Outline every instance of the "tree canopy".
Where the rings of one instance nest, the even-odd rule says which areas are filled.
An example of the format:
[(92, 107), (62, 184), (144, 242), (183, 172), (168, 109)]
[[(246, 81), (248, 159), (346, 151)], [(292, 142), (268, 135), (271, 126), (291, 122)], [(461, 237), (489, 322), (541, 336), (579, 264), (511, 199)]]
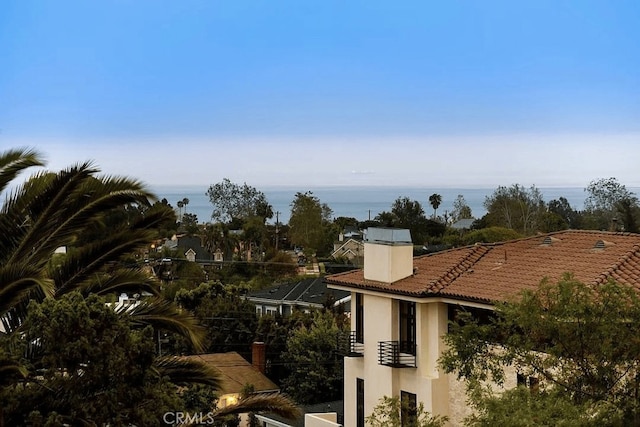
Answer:
[(485, 219), (489, 226), (497, 226), (510, 228), (522, 234), (527, 235), (536, 232), (546, 208), (542, 195), (539, 189), (534, 186), (526, 188), (518, 184), (515, 184), (509, 187), (500, 186), (489, 196), (485, 199), (484, 206), (487, 211)]
[(587, 197), (585, 200), (585, 210), (589, 215), (590, 227), (600, 229), (611, 229), (613, 219), (621, 220), (620, 225), (624, 227), (627, 231), (637, 231), (638, 204), (638, 200), (635, 194), (629, 190), (614, 177), (595, 180), (591, 182), (585, 190)]
[(430, 204), (434, 210), (433, 217), (433, 219), (436, 219), (437, 215), (437, 210), (441, 204), (442, 202), (442, 197), (440, 194), (434, 193), (428, 199)]
[(319, 199), (311, 192), (301, 193), (297, 192), (291, 204), (291, 213), (289, 221), (289, 238), (292, 244), (302, 247), (306, 255), (313, 255), (320, 251), (324, 251), (331, 246), (333, 236), (331, 233), (331, 219), (332, 211), (326, 203), (321, 203)]
[(348, 331), (337, 323), (333, 315), (328, 311), (316, 311), (313, 316), (313, 322), (309, 327), (302, 325), (291, 333), (286, 345), (286, 351), (283, 355), (290, 374), (283, 382), (285, 392), (292, 396), (298, 403), (319, 403), (338, 399), (342, 396), (344, 355), (346, 350), (339, 347), (340, 343), (348, 343)]
[(241, 185), (231, 182), (228, 178), (224, 178), (222, 182), (217, 183), (210, 186), (207, 192), (209, 199), (213, 206), (212, 219), (218, 221), (227, 222), (231, 222), (235, 220), (244, 220), (255, 215), (261, 217), (263, 221), (273, 216), (273, 212), (271, 206), (268, 202), (264, 193), (245, 183)]
[[(178, 385), (201, 383), (214, 387), (219, 385), (218, 375), (200, 363), (174, 357), (157, 357), (154, 340), (160, 331), (177, 333), (195, 352), (203, 349), (204, 329), (189, 312), (162, 297), (159, 284), (140, 263), (122, 262), (134, 253), (145, 251), (158, 236), (158, 228), (175, 219), (175, 211), (166, 203), (150, 204), (156, 198), (138, 181), (124, 177), (100, 176), (97, 168), (87, 161), (56, 172), (45, 171), (34, 174), (7, 194), (0, 210), (0, 320), (3, 332), (0, 336), (0, 426), (7, 419), (10, 425), (40, 424), (53, 425), (122, 424), (157, 425), (159, 411), (180, 401)], [(43, 165), (40, 154), (32, 150), (18, 149), (0, 153), (0, 192), (4, 192), (16, 176), (29, 167)], [(104, 298), (112, 298), (122, 293), (151, 295), (117, 311), (106, 306)], [(225, 412), (246, 410), (248, 399), (240, 405), (226, 407)], [(109, 220), (109, 233), (96, 233), (105, 224)], [(264, 400), (255, 408), (266, 407)], [(62, 247), (66, 253), (55, 253)]]
[[(559, 417), (570, 426), (575, 413), (582, 411), (581, 425), (638, 425), (640, 421), (640, 403), (636, 391), (639, 387), (638, 356), (640, 349), (640, 299), (635, 289), (612, 282), (596, 285), (586, 285), (568, 274), (557, 283), (542, 282), (538, 289), (524, 292), (514, 301), (498, 304), (495, 312), (485, 321), (462, 308), (445, 339), (449, 347), (441, 356), (441, 364), (447, 372), (454, 372), (467, 383), (471, 399), (479, 413), (471, 425), (490, 425), (489, 419), (497, 425), (505, 425), (509, 410), (522, 402), (524, 396), (516, 392), (501, 394), (492, 388), (490, 384), (505, 384), (505, 367), (512, 366), (525, 378), (535, 378), (537, 392), (526, 399), (539, 407), (535, 415), (539, 425), (557, 425)], [(563, 416), (553, 409), (553, 405), (564, 405), (578, 410), (567, 410)], [(495, 420), (501, 416), (502, 422)]]
[(472, 211), (465, 199), (463, 195), (459, 194), (456, 198), (453, 203), (453, 209), (451, 213), (451, 219), (453, 223), (462, 219), (469, 219), (473, 218)]

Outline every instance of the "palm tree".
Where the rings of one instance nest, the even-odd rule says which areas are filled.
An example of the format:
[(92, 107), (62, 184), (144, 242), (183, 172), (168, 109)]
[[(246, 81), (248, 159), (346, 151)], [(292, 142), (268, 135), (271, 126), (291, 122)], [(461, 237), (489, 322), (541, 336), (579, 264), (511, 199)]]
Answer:
[[(186, 338), (196, 352), (201, 350), (205, 331), (189, 313), (181, 311), (174, 303), (161, 299), (158, 282), (137, 265), (124, 265), (122, 257), (147, 247), (157, 236), (157, 227), (168, 220), (175, 221), (175, 214), (169, 206), (161, 204), (150, 205), (155, 198), (139, 181), (121, 177), (98, 176), (99, 170), (89, 162), (78, 164), (58, 172), (39, 171), (8, 192), (9, 186), (20, 173), (31, 167), (45, 165), (39, 152), (27, 149), (15, 149), (0, 153), (0, 194), (6, 194), (0, 210), (0, 337), (5, 344), (21, 336), (21, 329), (27, 314), (27, 306), (30, 301), (43, 301), (48, 298), (58, 298), (71, 292), (78, 292), (86, 297), (92, 294), (104, 295), (125, 292), (147, 292), (153, 296), (131, 310), (119, 314), (131, 317), (131, 323), (140, 327), (151, 325), (155, 330), (170, 330)], [(11, 345), (0, 347), (0, 387), (12, 387), (18, 383), (27, 384), (36, 380), (29, 368), (43, 355), (37, 339), (32, 341), (28, 360)], [(168, 364), (161, 358), (156, 359), (158, 372), (171, 378), (177, 368), (190, 381), (219, 386), (219, 379), (215, 373), (200, 366)], [(106, 218), (127, 206), (143, 207), (143, 214), (131, 221), (122, 216), (123, 220), (109, 225), (109, 232), (101, 234), (101, 239), (86, 241), (82, 236), (102, 227)], [(66, 255), (54, 257), (56, 249), (66, 247)], [(0, 410), (0, 426), (4, 422)]]
[(182, 208), (184, 207), (184, 203), (183, 201), (179, 201), (178, 200), (177, 205), (179, 209), (179, 214), (178, 221), (181, 222), (182, 220)]
[(437, 210), (438, 208), (441, 204), (442, 200), (442, 196), (436, 193), (434, 193), (429, 197), (429, 201), (434, 210), (433, 218), (435, 219), (437, 215)]

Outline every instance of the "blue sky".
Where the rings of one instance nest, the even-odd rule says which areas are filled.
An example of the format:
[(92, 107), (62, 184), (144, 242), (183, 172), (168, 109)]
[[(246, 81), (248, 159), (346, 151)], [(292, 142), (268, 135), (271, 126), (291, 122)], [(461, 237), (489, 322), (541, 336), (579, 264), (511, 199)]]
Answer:
[(92, 158), (106, 173), (130, 175), (156, 185), (212, 184), (226, 178), (255, 185), (357, 185), (493, 186), (498, 185), (585, 186), (593, 179), (614, 176), (630, 187), (640, 185), (640, 1), (454, 1), (310, 1), (174, 0), (51, 1), (5, 0), (0, 13), (0, 147), (35, 146), (46, 154), (53, 169)]

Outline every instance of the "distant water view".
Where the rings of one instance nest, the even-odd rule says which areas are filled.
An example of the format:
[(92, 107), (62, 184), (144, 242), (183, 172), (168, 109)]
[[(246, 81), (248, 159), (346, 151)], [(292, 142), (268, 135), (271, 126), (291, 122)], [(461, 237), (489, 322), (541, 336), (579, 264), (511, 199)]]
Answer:
[[(427, 198), (435, 192), (442, 196), (442, 203), (438, 210), (439, 215), (452, 210), (454, 201), (459, 193), (463, 195), (475, 218), (481, 218), (486, 212), (483, 206), (486, 196), (491, 195), (496, 188), (447, 188), (372, 186), (361, 187), (349, 186), (334, 187), (308, 187), (304, 188), (286, 187), (266, 187), (257, 189), (264, 192), (275, 213), (279, 211), (279, 222), (287, 223), (290, 216), (290, 205), (297, 192), (311, 191), (322, 203), (326, 203), (333, 210), (333, 217), (354, 217), (361, 221), (374, 218), (378, 213), (391, 210), (392, 203), (399, 197), (406, 197), (420, 202), (428, 217), (434, 212)], [(186, 212), (196, 214), (199, 222), (209, 222), (211, 218), (212, 206), (206, 194), (209, 186), (160, 186), (151, 188), (160, 199), (166, 198), (172, 206), (177, 207), (177, 202), (185, 197), (189, 199), (189, 203), (186, 207)], [(580, 187), (540, 188), (545, 202), (565, 196), (574, 209), (582, 210), (587, 193)], [(638, 194), (638, 188), (628, 188), (635, 193)], [(275, 223), (275, 216), (269, 223)]]

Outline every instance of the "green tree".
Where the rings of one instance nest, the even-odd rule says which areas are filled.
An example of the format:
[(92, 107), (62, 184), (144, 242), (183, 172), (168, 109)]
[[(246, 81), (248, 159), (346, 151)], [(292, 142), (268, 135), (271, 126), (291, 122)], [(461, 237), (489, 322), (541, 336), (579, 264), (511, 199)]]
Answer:
[(491, 195), (486, 197), (484, 204), (486, 211), (485, 220), (489, 226), (496, 226), (510, 228), (525, 235), (535, 233), (540, 225), (541, 219), (546, 210), (546, 206), (541, 193), (534, 185), (528, 188), (515, 184), (510, 187), (499, 186)]
[(207, 192), (209, 199), (213, 206), (212, 219), (217, 221), (230, 222), (237, 220), (243, 220), (252, 216), (261, 216), (264, 220), (273, 216), (273, 211), (266, 198), (265, 194), (254, 187), (250, 186), (245, 183), (241, 185), (231, 182), (228, 178), (224, 178), (222, 182), (210, 186)]
[(290, 372), (289, 376), (283, 381), (283, 390), (299, 403), (318, 403), (339, 399), (342, 394), (343, 382), (343, 356), (346, 350), (342, 348), (340, 343), (348, 343), (348, 331), (340, 328), (331, 312), (314, 312), (313, 323), (309, 326), (302, 326), (291, 333), (287, 342), (286, 352), (282, 355)]
[(462, 219), (469, 219), (473, 218), (472, 211), (465, 200), (463, 195), (459, 194), (456, 198), (453, 203), (453, 209), (451, 213), (451, 221), (455, 223), (456, 222)]
[[(523, 292), (515, 301), (497, 304), (495, 313), (486, 321), (463, 312), (457, 317), (445, 339), (448, 346), (440, 361), (446, 372), (454, 372), (467, 383), (472, 401), (485, 417), (502, 414), (506, 417), (505, 405), (513, 405), (519, 395), (507, 395), (501, 398), (489, 384), (505, 384), (505, 366), (513, 366), (525, 377), (537, 378), (542, 390), (554, 397), (544, 394), (532, 396), (537, 405), (548, 406), (538, 416), (560, 416), (548, 407), (556, 401), (574, 405), (593, 419), (606, 420), (603, 425), (636, 425), (640, 424), (638, 393), (639, 384), (637, 356), (640, 352), (640, 298), (634, 288), (612, 282), (596, 285), (585, 285), (567, 273), (556, 285), (543, 280), (538, 289)], [(546, 420), (538, 419), (537, 425), (558, 425), (556, 418)], [(564, 420), (571, 423), (573, 411), (567, 411)]]
[(560, 198), (552, 200), (548, 204), (548, 210), (549, 212), (558, 216), (566, 226), (565, 228), (576, 229), (580, 229), (582, 225), (581, 220), (581, 213), (574, 209), (565, 197), (560, 197)]
[(392, 225), (395, 227), (410, 229), (411, 236), (414, 243), (425, 243), (430, 233), (427, 230), (430, 224), (429, 220), (426, 217), (421, 204), (417, 201), (413, 201), (406, 197), (400, 197), (394, 201), (391, 212), (398, 220)]
[[(371, 414), (366, 419), (367, 426), (376, 427), (445, 427), (448, 417), (434, 416), (425, 411), (423, 402), (419, 402), (415, 408), (411, 408), (407, 402), (402, 402), (398, 396), (391, 397), (385, 396), (381, 398)], [(407, 417), (403, 420), (403, 414)]]
[(433, 208), (434, 210), (433, 219), (437, 219), (437, 210), (439, 206), (440, 206), (442, 201), (442, 197), (440, 194), (434, 193), (428, 199), (430, 204)]
[[(613, 220), (618, 218), (620, 214), (620, 208), (624, 209), (627, 204), (629, 212), (638, 207), (638, 200), (634, 193), (630, 192), (624, 185), (619, 183), (615, 177), (604, 178), (593, 181), (584, 189), (587, 194), (584, 205), (587, 216), (588, 225), (590, 228), (603, 229), (608, 229), (612, 227)], [(622, 201), (623, 205), (619, 205)]]
[(321, 203), (319, 199), (310, 192), (301, 193), (297, 192), (291, 204), (291, 213), (289, 221), (289, 238), (292, 244), (302, 247), (306, 256), (312, 256), (317, 253), (327, 253), (333, 238), (330, 232), (331, 228), (331, 219), (332, 211), (327, 204)]
[(378, 214), (374, 219), (374, 223), (367, 223), (365, 228), (381, 226), (382, 227), (395, 227), (399, 222), (398, 217), (392, 212), (383, 211)]
[[(26, 353), (39, 351), (42, 355), (33, 369), (38, 369), (38, 378), (20, 386), (5, 390), (10, 396), (3, 404), (6, 425), (21, 425), (24, 420), (37, 414), (47, 420), (54, 413), (62, 417), (66, 423), (74, 425), (89, 423), (96, 425), (161, 425), (163, 413), (183, 406), (175, 385), (167, 381), (156, 368), (154, 333), (152, 328), (134, 329), (129, 316), (122, 316), (106, 305), (104, 299), (92, 295), (85, 299), (79, 292), (72, 292), (58, 299), (47, 299), (42, 304), (32, 303), (23, 327), (24, 333), (19, 346)], [(209, 386), (221, 386), (216, 373), (201, 376)]]
[(181, 226), (188, 234), (193, 235), (198, 233), (199, 231), (198, 223), (198, 219), (196, 214), (188, 213), (185, 212), (182, 216)]
[(207, 335), (206, 351), (213, 352), (223, 352), (236, 351), (249, 360), (251, 353), (251, 347), (258, 321), (254, 304), (241, 297), (247, 290), (240, 287), (224, 285), (218, 282), (206, 282), (191, 290), (182, 289), (176, 293), (175, 300), (180, 306), (194, 313), (201, 324), (206, 327)]
[[(0, 369), (3, 373), (0, 383), (0, 408), (10, 408), (15, 402), (17, 389), (42, 392), (38, 399), (46, 403), (50, 414), (39, 413), (42, 417), (60, 420), (75, 414), (65, 413), (73, 402), (73, 396), (58, 392), (54, 387), (39, 387), (45, 372), (59, 374), (45, 379), (53, 384), (67, 381), (64, 370), (56, 369), (57, 359), (48, 357), (47, 347), (57, 345), (43, 334), (48, 331), (43, 327), (32, 328), (26, 341), (27, 352), (18, 343), (26, 337), (28, 305), (80, 295), (84, 298), (128, 292), (147, 292), (153, 295), (136, 306), (119, 311), (111, 335), (121, 330), (117, 319), (126, 319), (132, 329), (158, 332), (164, 330), (174, 332), (185, 338), (192, 348), (201, 350), (205, 331), (188, 312), (179, 310), (175, 304), (161, 298), (158, 282), (136, 264), (122, 262), (132, 251), (145, 250), (158, 236), (158, 227), (170, 220), (175, 221), (175, 214), (168, 204), (150, 204), (154, 197), (139, 181), (120, 177), (101, 177), (91, 163), (82, 163), (57, 172), (44, 171), (33, 175), (6, 195), (0, 214), (0, 316), (4, 332), (0, 339)], [(153, 358), (153, 370), (173, 384), (214, 380), (200, 364), (177, 359)], [(4, 191), (18, 174), (30, 167), (42, 165), (40, 153), (27, 149), (16, 149), (0, 153), (0, 193)], [(109, 233), (96, 240), (87, 242), (83, 237), (86, 232), (91, 232), (107, 217), (123, 219), (112, 223)], [(132, 218), (110, 213), (128, 206), (145, 206), (144, 214)], [(68, 353), (82, 369), (89, 369), (90, 360), (81, 353)], [(74, 327), (52, 322), (59, 335), (74, 333)], [(83, 343), (83, 336), (104, 337), (101, 331), (86, 331), (73, 337)], [(83, 382), (82, 376), (66, 374), (69, 380)], [(67, 254), (54, 256), (59, 246), (67, 249)], [(0, 411), (0, 425), (8, 413)], [(76, 384), (77, 390), (82, 390), (83, 384)], [(148, 376), (143, 376), (144, 381), (152, 381)], [(105, 344), (93, 342), (98, 347)]]
[(228, 261), (232, 259), (239, 242), (237, 236), (231, 233), (231, 231), (227, 225), (222, 223), (216, 223), (215, 225), (207, 224), (203, 232), (203, 245), (210, 253), (214, 253), (218, 249), (222, 252), (224, 260)]
[(515, 239), (522, 237), (521, 234), (512, 229), (501, 227), (489, 227), (476, 230), (474, 230), (462, 236), (462, 240), (463, 244), (468, 245), (481, 242), (482, 243), (502, 242)]

